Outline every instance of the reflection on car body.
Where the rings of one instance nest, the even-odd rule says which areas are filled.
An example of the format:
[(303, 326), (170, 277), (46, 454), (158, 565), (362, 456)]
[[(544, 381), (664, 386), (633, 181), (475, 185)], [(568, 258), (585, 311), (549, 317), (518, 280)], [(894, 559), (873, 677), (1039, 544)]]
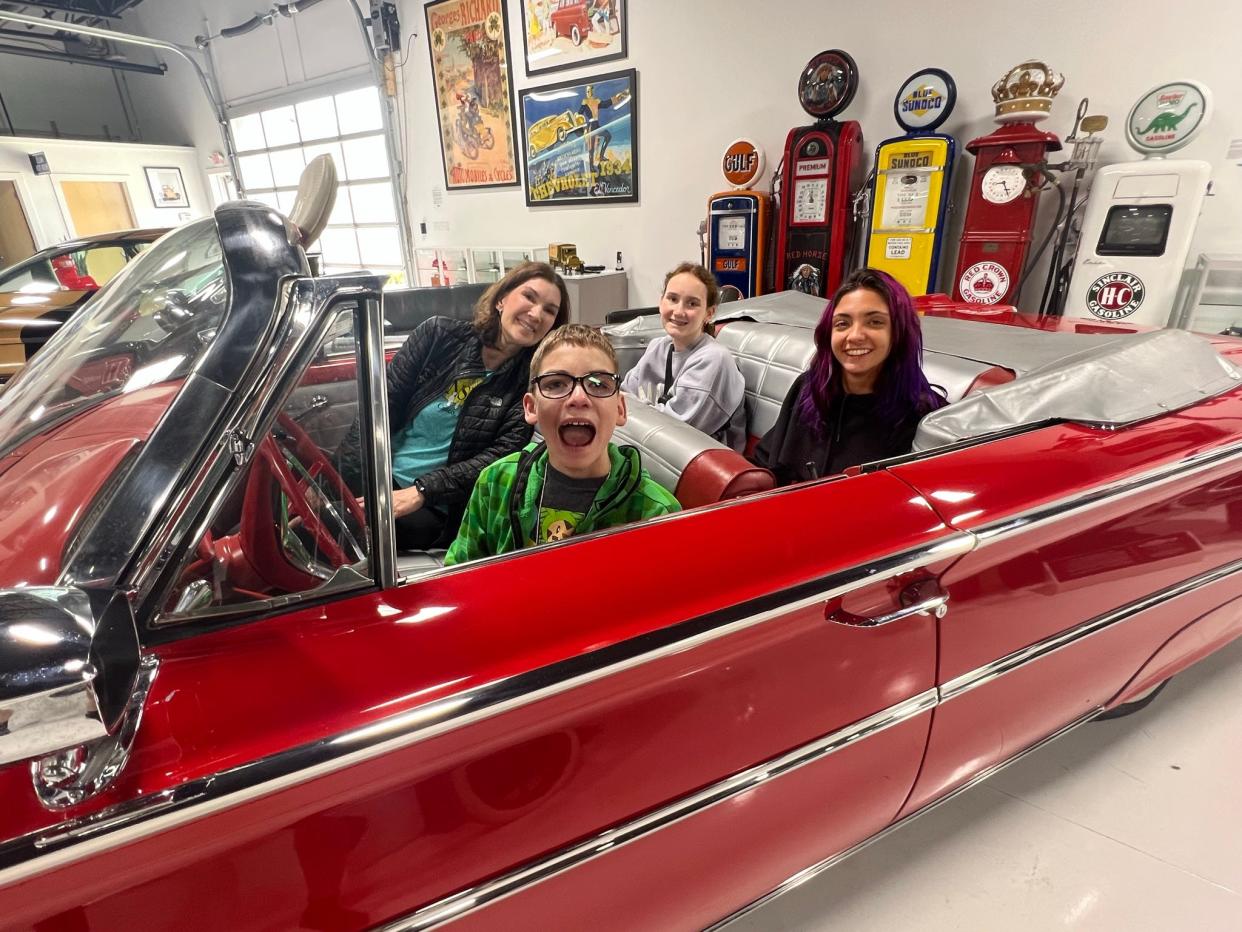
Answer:
[(142, 229), (90, 236), (58, 244), (0, 271), (0, 384), (10, 379), (68, 318), (124, 267), (167, 231), (163, 229)]
[[(663, 444), (683, 513), (444, 569), (434, 553), (396, 554), (390, 516), (380, 279), (365, 275), (313, 278), (282, 217), (257, 205), (229, 205), (169, 236), (70, 323), (8, 387), (0, 414), (0, 637), (7, 676), (0, 678), (0, 914), (13, 926), (74, 922), (94, 928), (440, 927), (462, 919), (482, 927), (703, 927), (740, 911), (1055, 735), (1143, 692), (1242, 632), (1242, 391), (1235, 366), (1242, 342), (1183, 337), (1204, 391), (1154, 417), (1099, 426), (1062, 418), (1022, 424), (797, 486), (761, 492), (763, 479), (711, 445), (652, 421), (638, 444)], [(949, 413), (967, 408), (983, 383), (1016, 396), (1033, 373), (1003, 340), (1014, 326), (1058, 331), (1024, 341), (1055, 358), (1070, 323), (980, 323), (955, 304), (926, 318), (930, 363), (955, 379)], [(777, 387), (804, 361), (794, 325), (748, 303), (720, 339)], [(363, 495), (352, 495), (335, 475), (343, 430), (357, 412), (369, 470)], [(702, 571), (656, 555), (703, 554), (704, 541), (729, 543)], [(1142, 557), (1124, 570), (1093, 555), (1114, 550)], [(778, 311), (797, 296), (767, 296)]]

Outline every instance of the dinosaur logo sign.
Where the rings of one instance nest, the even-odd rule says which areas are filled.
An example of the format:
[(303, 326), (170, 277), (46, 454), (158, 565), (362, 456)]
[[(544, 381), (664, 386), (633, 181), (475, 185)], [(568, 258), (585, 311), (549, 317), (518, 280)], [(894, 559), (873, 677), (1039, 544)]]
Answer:
[(1103, 320), (1112, 321), (1123, 319), (1133, 314), (1142, 304), (1145, 297), (1145, 286), (1140, 278), (1125, 272), (1116, 272), (1101, 276), (1092, 283), (1087, 292), (1087, 309), (1093, 315)]
[(1141, 152), (1148, 154), (1165, 153), (1186, 145), (1205, 123), (1211, 100), (1205, 87), (1189, 82), (1179, 82), (1160, 86), (1147, 93), (1135, 106), (1129, 116), (1126, 129), (1132, 145)]

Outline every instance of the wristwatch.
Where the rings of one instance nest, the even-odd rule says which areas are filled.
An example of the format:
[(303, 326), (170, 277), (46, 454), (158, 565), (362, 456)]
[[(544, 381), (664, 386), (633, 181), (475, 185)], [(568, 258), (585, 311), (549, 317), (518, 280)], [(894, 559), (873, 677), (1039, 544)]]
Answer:
[(412, 484), (412, 487), (419, 491), (422, 496), (426, 499), (427, 495), (426, 485), (421, 477), (415, 479)]

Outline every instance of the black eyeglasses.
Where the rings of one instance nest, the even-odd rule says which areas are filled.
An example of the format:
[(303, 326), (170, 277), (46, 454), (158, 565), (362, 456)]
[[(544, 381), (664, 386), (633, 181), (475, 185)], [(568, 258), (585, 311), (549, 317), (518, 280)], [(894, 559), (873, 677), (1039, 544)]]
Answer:
[(532, 379), (531, 382), (545, 398), (553, 400), (565, 398), (572, 394), (576, 384), (581, 384), (585, 393), (589, 396), (597, 398), (606, 398), (616, 395), (620, 388), (620, 383), (618, 374), (602, 371), (594, 371), (581, 376), (572, 376), (566, 373), (554, 372), (541, 375)]

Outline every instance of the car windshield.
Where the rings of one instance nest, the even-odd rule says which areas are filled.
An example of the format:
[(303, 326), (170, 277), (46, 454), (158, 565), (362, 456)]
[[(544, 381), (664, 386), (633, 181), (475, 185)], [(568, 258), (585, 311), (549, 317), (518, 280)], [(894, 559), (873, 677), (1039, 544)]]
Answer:
[(179, 379), (191, 370), (211, 342), (227, 308), (229, 295), (220, 241), (214, 219), (208, 218), (188, 224), (170, 233), (127, 266), (47, 343), (31, 364), (0, 392), (0, 456), (25, 440), (108, 397)]

